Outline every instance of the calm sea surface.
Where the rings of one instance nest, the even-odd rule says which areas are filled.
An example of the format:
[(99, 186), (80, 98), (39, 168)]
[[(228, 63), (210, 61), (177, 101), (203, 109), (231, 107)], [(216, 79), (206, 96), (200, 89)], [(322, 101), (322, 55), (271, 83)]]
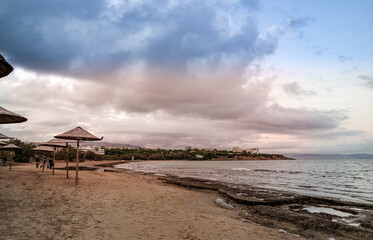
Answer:
[(245, 184), (281, 190), (291, 191), (306, 195), (330, 197), (342, 200), (373, 204), (373, 160), (351, 159), (329, 160), (318, 160), (292, 160), (242, 161), (168, 161), (134, 162), (120, 165), (116, 167), (140, 171), (157, 173), (162, 174), (171, 174), (183, 177), (193, 177), (205, 179), (216, 180), (232, 183)]

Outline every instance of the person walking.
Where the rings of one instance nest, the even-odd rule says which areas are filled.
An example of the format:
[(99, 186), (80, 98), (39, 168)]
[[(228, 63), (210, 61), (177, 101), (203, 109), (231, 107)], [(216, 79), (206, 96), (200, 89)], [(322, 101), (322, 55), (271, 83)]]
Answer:
[(45, 166), (47, 163), (47, 158), (48, 157), (44, 156), (43, 160), (43, 164), (39, 167), (44, 169), (42, 170), (44, 171)]

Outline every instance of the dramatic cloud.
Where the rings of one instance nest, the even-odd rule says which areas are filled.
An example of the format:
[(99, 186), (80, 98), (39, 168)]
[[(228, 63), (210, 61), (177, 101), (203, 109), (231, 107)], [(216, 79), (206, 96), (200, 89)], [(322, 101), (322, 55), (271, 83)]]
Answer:
[[(283, 36), (301, 29), (311, 22), (312, 18), (289, 18), (264, 30), (260, 30), (252, 13), (260, 8), (256, 0), (240, 1), (200, 1), (194, 0), (130, 1), (103, 0), (97, 1), (47, 0), (33, 1), (21, 0), (0, 2), (0, 27), (5, 34), (0, 35), (0, 50), (15, 67), (15, 72), (0, 81), (0, 103), (28, 117), (27, 124), (16, 126), (1, 126), (0, 130), (11, 135), (33, 140), (45, 140), (78, 124), (89, 128), (92, 132), (105, 135), (105, 141), (127, 142), (150, 147), (182, 147), (186, 145), (198, 146), (227, 147), (255, 144), (263, 140), (263, 146), (267, 146), (263, 134), (285, 136), (292, 143), (294, 138), (312, 138), (310, 132), (322, 138), (329, 138), (332, 133), (340, 132), (340, 125), (347, 117), (344, 112), (319, 110), (314, 108), (293, 108), (282, 106), (270, 97), (275, 76), (266, 73), (261, 66), (261, 61), (275, 53)], [(297, 97), (316, 95), (314, 91), (306, 91), (295, 81), (282, 86), (286, 93)]]
[(240, 74), (232, 73), (225, 75), (228, 71), (189, 76), (184, 76), (184, 80), (168, 79), (173, 74), (169, 73), (165, 75), (158, 72), (142, 73), (151, 75), (157, 81), (150, 81), (150, 77), (139, 78), (137, 74), (133, 73), (133, 80), (128, 74), (129, 80), (123, 83), (119, 81), (112, 81), (111, 84), (32, 74), (16, 70), (15, 79), (10, 78), (0, 83), (13, 93), (11, 98), (0, 98), (2, 102), (8, 105), (19, 106), (30, 109), (40, 109), (26, 114), (33, 123), (39, 128), (47, 126), (46, 133), (52, 128), (57, 129), (71, 123), (81, 123), (100, 127), (106, 134), (112, 132), (129, 134), (136, 144), (144, 144), (163, 143), (167, 146), (183, 146), (183, 144), (209, 144), (214, 142), (222, 146), (248, 136), (263, 133), (290, 134), (296, 136), (309, 135), (309, 131), (316, 133), (335, 129), (347, 118), (343, 112), (324, 112), (313, 109), (303, 109), (287, 108), (274, 104), (268, 105), (271, 88), (271, 81), (266, 78), (259, 80), (261, 73), (251, 69), (247, 74), (251, 76), (245, 83)]
[(303, 89), (302, 88), (299, 83), (295, 82), (291, 82), (283, 85), (283, 90), (288, 94), (294, 96), (309, 96), (316, 95), (316, 92), (312, 91), (308, 91)]
[[(154, 2), (136, 1), (73, 1), (51, 1), (43, 0), (35, 3), (29, 1), (5, 2), (1, 4), (2, 10), (0, 14), (0, 27), (8, 34), (0, 36), (0, 49), (6, 53), (15, 64), (34, 70), (65, 74), (96, 76), (100, 74), (106, 74), (121, 68), (125, 65), (140, 61), (157, 67), (180, 68), (192, 67), (196, 64), (211, 67), (229, 64), (244, 65), (258, 57), (272, 53), (273, 49), (260, 38), (255, 22), (250, 16), (250, 12), (258, 7), (256, 1), (232, 1), (228, 3), (220, 1), (158, 1)], [(296, 20), (290, 20), (287, 28), (297, 27)], [(27, 40), (31, 43), (26, 45), (23, 40)], [(265, 45), (266, 49), (261, 48)]]

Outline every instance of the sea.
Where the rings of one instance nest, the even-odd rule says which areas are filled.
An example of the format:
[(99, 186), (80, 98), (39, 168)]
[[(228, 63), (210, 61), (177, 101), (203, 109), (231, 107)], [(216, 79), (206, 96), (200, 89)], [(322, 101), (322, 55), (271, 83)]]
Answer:
[(169, 174), (181, 177), (190, 177), (209, 180), (215, 180), (223, 182), (239, 184), (244, 184), (271, 189), (293, 192), (304, 195), (313, 196), (324, 197), (353, 202), (369, 204), (373, 204), (373, 159), (303, 159), (298, 160), (261, 160), (239, 161), (155, 161), (133, 162), (117, 165), (116, 167), (142, 172), (153, 173), (159, 175), (165, 175)]

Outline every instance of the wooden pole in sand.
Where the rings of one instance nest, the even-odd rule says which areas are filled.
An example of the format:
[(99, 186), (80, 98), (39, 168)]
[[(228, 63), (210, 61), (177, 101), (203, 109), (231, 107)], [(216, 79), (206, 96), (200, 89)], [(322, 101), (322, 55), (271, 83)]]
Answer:
[(11, 171), (12, 155), (12, 152), (10, 152), (9, 165), (9, 170)]
[(46, 159), (45, 154), (44, 152), (43, 157), (43, 165), (42, 172), (44, 172), (45, 166), (47, 163), (47, 161), (45, 161), (45, 157)]
[(69, 173), (68, 164), (68, 143), (66, 143), (66, 172), (67, 176), (66, 174), (68, 180), (69, 177)]
[(55, 164), (55, 155), (56, 147), (54, 147), (53, 156), (53, 169), (52, 173), (54, 176)]
[(78, 178), (79, 164), (79, 140), (77, 140), (77, 153), (76, 168), (76, 176), (75, 183), (77, 186), (78, 182)]

